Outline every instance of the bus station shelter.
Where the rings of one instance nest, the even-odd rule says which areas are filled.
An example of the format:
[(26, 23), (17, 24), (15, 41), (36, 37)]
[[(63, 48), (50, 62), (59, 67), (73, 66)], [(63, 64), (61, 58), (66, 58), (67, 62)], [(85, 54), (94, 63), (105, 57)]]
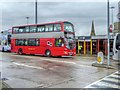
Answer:
[[(97, 55), (97, 53), (101, 51), (102, 53), (103, 51), (104, 55), (107, 55), (108, 54), (107, 49), (107, 44), (108, 46), (107, 39), (107, 35), (98, 35), (94, 36), (80, 36), (76, 37), (76, 52), (79, 56), (79, 54), (88, 55)], [(111, 35), (110, 38), (110, 51), (112, 55), (113, 40), (114, 37)], [(82, 48), (79, 48), (80, 47)]]

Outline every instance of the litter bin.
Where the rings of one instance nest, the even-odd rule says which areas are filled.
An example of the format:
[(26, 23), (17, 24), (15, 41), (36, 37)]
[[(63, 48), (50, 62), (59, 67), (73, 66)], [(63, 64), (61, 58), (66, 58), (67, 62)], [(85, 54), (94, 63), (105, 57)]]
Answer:
[(103, 64), (104, 62), (104, 57), (103, 52), (98, 52), (97, 57), (97, 63), (99, 64)]

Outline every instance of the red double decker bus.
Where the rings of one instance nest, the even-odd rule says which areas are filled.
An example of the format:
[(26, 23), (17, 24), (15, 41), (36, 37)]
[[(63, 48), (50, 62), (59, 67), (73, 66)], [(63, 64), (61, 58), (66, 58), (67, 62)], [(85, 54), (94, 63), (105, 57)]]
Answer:
[(28, 25), (20, 26), (18, 26), (12, 27), (12, 31), (11, 46), (11, 52), (14, 52), (20, 54), (38, 54), (48, 56), (75, 56), (76, 54), (76, 48), (75, 35), (74, 28), (73, 24), (67, 21), (56, 22), (43, 24)]

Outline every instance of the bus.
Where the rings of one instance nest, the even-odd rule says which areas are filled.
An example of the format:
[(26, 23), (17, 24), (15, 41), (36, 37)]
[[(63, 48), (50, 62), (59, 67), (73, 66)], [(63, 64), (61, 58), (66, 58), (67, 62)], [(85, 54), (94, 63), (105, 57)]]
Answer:
[(4, 52), (7, 51), (11, 51), (11, 30), (9, 29), (10, 30), (1, 31), (0, 34), (0, 51)]
[(115, 37), (114, 37), (113, 50), (113, 60), (120, 60), (120, 33), (118, 33), (118, 35), (117, 33)]
[(11, 52), (13, 52), (17, 53), (21, 55), (22, 54), (34, 54), (43, 55), (48, 57), (53, 56), (75, 56), (76, 54), (76, 47), (75, 34), (74, 27), (72, 23), (67, 21), (58, 21), (60, 22), (55, 22), (42, 24), (26, 25), (20, 26), (16, 26), (12, 27), (12, 31), (11, 48)]

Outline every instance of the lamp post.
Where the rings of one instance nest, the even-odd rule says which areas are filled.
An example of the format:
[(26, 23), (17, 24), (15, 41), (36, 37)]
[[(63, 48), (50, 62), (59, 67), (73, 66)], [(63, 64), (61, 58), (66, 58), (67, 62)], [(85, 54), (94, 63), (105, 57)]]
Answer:
[(29, 18), (31, 17), (26, 17), (27, 22), (27, 26), (29, 23)]
[(110, 28), (110, 22), (109, 15), (110, 17), (109, 12), (109, 0), (107, 0), (107, 26), (108, 32), (107, 30), (108, 41), (107, 39), (108, 43), (108, 67), (110, 64), (110, 35), (109, 34), (110, 30), (109, 26)]
[(110, 6), (111, 12), (111, 25), (112, 27), (111, 28), (113, 33), (114, 26), (113, 15), (113, 9), (115, 9), (115, 7), (113, 5), (111, 8)]
[(111, 12), (111, 24), (113, 24), (113, 9), (115, 9), (115, 7), (113, 5), (111, 8), (110, 6)]
[(35, 2), (35, 24), (37, 24), (37, 0)]

